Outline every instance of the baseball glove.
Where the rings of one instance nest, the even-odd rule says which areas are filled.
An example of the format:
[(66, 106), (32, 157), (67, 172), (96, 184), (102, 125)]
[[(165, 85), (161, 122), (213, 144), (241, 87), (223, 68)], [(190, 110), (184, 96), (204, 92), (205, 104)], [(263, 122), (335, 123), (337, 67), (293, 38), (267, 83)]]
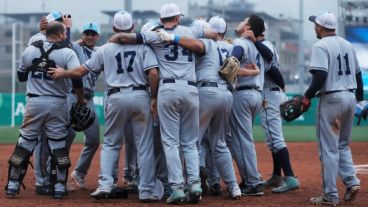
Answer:
[(234, 89), (237, 82), (237, 75), (240, 69), (240, 64), (237, 58), (231, 56), (226, 59), (225, 59), (224, 63), (219, 71), (219, 73), (223, 79), (227, 82), (228, 82)]
[(83, 131), (88, 128), (92, 125), (94, 121), (96, 116), (93, 110), (86, 105), (75, 103), (74, 102), (70, 111), (70, 125), (74, 130), (78, 132)]
[(307, 111), (310, 106), (310, 102), (309, 99), (308, 99), (302, 95), (296, 95), (298, 96), (294, 96), (292, 99), (282, 103), (281, 105), (280, 103), (280, 112), (283, 119), (289, 122), (295, 120), (305, 112)]
[(357, 118), (358, 119), (357, 124), (359, 126), (361, 122), (361, 119), (367, 120), (368, 114), (368, 103), (365, 101), (361, 101), (357, 103), (355, 111), (355, 115)]

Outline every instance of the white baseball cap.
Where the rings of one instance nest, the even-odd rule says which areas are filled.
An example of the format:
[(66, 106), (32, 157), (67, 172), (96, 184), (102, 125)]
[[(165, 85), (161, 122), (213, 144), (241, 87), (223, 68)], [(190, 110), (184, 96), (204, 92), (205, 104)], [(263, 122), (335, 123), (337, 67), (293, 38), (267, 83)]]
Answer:
[(133, 24), (132, 18), (131, 14), (123, 10), (119, 11), (120, 12), (115, 13), (114, 18), (114, 27), (119, 30), (128, 30), (132, 28)]
[(61, 20), (62, 18), (62, 13), (59, 11), (54, 11), (50, 13), (46, 16), (46, 19), (48, 23), (49, 23), (53, 21)]
[(325, 28), (330, 29), (336, 29), (337, 25), (337, 21), (335, 15), (333, 13), (329, 12), (325, 12), (317, 16), (314, 15), (309, 17), (309, 21), (313, 22)]
[(168, 4), (164, 4), (161, 8), (160, 13), (160, 18), (166, 18), (180, 15), (183, 16), (183, 15), (180, 11), (178, 6), (173, 3), (166, 3)]
[(209, 23), (210, 27), (218, 33), (225, 33), (227, 28), (226, 22), (225, 21), (222, 17), (218, 16), (215, 16), (211, 18), (208, 23)]
[(197, 20), (194, 20), (190, 26), (191, 27), (198, 27), (204, 30), (209, 29), (210, 29), (210, 25), (204, 20), (200, 19), (195, 19)]

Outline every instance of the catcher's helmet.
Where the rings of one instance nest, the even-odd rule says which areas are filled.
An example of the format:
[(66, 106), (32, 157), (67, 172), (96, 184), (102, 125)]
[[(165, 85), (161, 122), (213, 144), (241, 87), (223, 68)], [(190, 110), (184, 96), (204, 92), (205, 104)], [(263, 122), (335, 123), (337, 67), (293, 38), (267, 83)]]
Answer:
[(75, 131), (80, 132), (78, 131), (83, 131), (92, 125), (96, 117), (96, 116), (93, 110), (86, 105), (79, 104), (77, 103), (73, 103), (73, 104), (70, 111), (70, 125)]

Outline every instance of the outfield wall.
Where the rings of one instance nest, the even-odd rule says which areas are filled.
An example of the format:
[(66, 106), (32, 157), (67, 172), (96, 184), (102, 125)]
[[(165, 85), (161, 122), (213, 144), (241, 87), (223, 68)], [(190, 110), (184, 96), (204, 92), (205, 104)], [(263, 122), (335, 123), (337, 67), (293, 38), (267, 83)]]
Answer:
[[(11, 126), (11, 93), (0, 93), (0, 126)], [(317, 102), (317, 99), (313, 99), (311, 108), (305, 114), (294, 121), (289, 123), (285, 122), (285, 124), (290, 125), (315, 125), (315, 118)], [(19, 125), (22, 123), (23, 115), (25, 110), (26, 102), (26, 97), (24, 93), (17, 93), (15, 96), (15, 125)], [(100, 125), (104, 124), (103, 109), (103, 93), (96, 93), (93, 99), (96, 106), (96, 112), (99, 119)], [(259, 119), (257, 116), (256, 124), (259, 124)], [(288, 94), (289, 98), (296, 94)], [(368, 121), (367, 121), (362, 124), (367, 125)], [(366, 101), (368, 96), (365, 96)]]

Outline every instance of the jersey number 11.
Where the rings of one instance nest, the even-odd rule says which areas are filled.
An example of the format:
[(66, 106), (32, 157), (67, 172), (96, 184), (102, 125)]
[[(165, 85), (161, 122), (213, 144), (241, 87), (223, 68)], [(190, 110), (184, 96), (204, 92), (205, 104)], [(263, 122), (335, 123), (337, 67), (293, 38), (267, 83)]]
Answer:
[[(345, 61), (346, 67), (345, 75), (350, 75), (351, 73), (349, 63), (348, 54), (346, 53), (343, 57)], [(339, 54), (337, 58), (339, 66), (338, 75), (341, 76), (343, 75), (342, 66), (341, 59), (341, 55)]]

